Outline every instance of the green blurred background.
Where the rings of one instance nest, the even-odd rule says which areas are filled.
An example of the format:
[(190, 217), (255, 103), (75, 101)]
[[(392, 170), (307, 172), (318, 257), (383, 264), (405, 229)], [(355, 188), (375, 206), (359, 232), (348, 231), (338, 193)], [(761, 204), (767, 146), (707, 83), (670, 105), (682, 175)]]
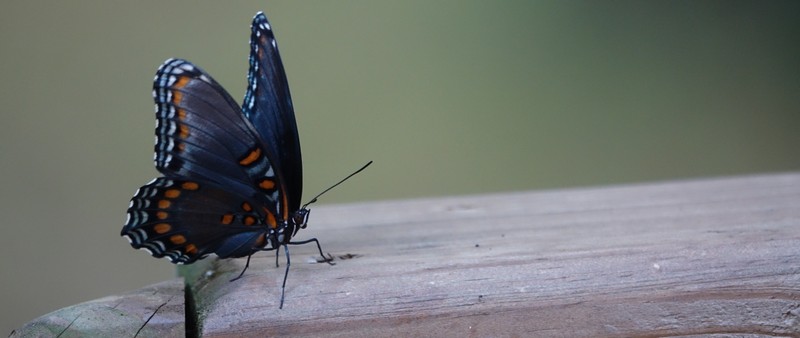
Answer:
[(167, 57), (184, 57), (206, 69), (239, 100), (245, 91), (250, 20), (256, 11), (265, 10), (276, 31), (296, 107), (305, 164), (305, 196), (311, 196), (368, 160), (376, 161), (370, 169), (328, 195), (320, 203), (335, 203), (609, 184), (800, 170), (800, 1), (674, 1), (666, 2), (490, 1), (208, 2), (46, 2), (5, 2), (0, 13), (0, 141), (2, 233), (0, 237), (0, 270), (2, 274), (0, 335), (56, 308), (132, 289), (173, 277), (175, 266), (132, 250), (119, 233), (132, 192), (156, 175), (152, 162), (154, 116), (150, 85), (156, 69)]

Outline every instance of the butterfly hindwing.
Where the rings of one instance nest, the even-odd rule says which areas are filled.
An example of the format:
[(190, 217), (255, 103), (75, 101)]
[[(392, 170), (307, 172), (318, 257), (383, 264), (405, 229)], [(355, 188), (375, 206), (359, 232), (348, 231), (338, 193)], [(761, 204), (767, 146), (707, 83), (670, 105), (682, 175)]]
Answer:
[(128, 211), (128, 218), (121, 234), (128, 238), (134, 248), (146, 250), (156, 257), (167, 257), (174, 263), (191, 263), (213, 252), (222, 258), (247, 256), (265, 245), (268, 229), (261, 221), (269, 218), (263, 209), (259, 210), (256, 204), (219, 187), (210, 182), (161, 177), (140, 188), (132, 198)]

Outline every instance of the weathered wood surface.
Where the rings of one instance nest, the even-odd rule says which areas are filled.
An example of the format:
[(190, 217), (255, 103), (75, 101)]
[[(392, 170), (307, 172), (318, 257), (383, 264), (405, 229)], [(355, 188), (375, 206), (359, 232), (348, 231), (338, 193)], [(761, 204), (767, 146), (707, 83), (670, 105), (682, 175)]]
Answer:
[(800, 336), (800, 173), (606, 187), (345, 205), (313, 209), (309, 228), (301, 231), (297, 238), (319, 237), (325, 251), (337, 256), (355, 255), (352, 259), (337, 259), (337, 265), (307, 264), (316, 251), (315, 246), (291, 247), (293, 261), (287, 285), (285, 307), (278, 310), (283, 268), (275, 268), (272, 253), (257, 254), (243, 279), (229, 283), (242, 267), (245, 260), (211, 261), (195, 267), (194, 291), (198, 306), (200, 332), (206, 336), (273, 336), (277, 335), (343, 337), (422, 336), (488, 337), (493, 336), (658, 336), (712, 334), (751, 334), (767, 336)]
[[(244, 260), (206, 260), (185, 270), (192, 288), (187, 333), (218, 337), (250, 336), (351, 337), (416, 336), (500, 337), (559, 336), (672, 336), (715, 335), (800, 337), (800, 173), (791, 173), (606, 187), (342, 205), (314, 208), (308, 228), (300, 231), (296, 239), (319, 238), (325, 251), (337, 256), (336, 265), (310, 264), (317, 255), (314, 245), (291, 247), (292, 263), (283, 310), (278, 309), (283, 267), (275, 268), (273, 253), (256, 254), (244, 278), (230, 283), (244, 265)], [(143, 301), (114, 296), (56, 311), (17, 330), (15, 336), (43, 336), (64, 331), (64, 336), (182, 336), (183, 294), (180, 282), (172, 281), (132, 295), (155, 295), (155, 299)]]
[(120, 295), (111, 296), (63, 308), (36, 319), (11, 333), (10, 337), (130, 337), (136, 336), (145, 337), (185, 337), (184, 284), (182, 279), (173, 279)]

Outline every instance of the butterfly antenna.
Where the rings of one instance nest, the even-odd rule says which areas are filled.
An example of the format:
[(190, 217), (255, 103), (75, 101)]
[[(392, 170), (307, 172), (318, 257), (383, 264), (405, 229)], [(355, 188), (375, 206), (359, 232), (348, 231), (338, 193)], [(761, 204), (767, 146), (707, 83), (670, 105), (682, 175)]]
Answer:
[(335, 184), (326, 189), (317, 195), (308, 202), (307, 203), (303, 205), (301, 209), (306, 209), (307, 206), (317, 201), (318, 198), (327, 192), (344, 182), (353, 176), (357, 174), (362, 171), (370, 165), (371, 165), (373, 161), (370, 161), (367, 163), (359, 169), (352, 173), (347, 176)]

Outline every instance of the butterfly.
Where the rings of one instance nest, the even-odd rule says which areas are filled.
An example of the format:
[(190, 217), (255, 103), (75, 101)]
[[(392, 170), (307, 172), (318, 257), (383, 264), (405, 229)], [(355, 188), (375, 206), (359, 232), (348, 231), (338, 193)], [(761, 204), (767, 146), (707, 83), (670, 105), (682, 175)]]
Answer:
[(288, 83), (271, 26), (264, 14), (259, 11), (253, 19), (251, 29), (248, 84), (243, 103), (240, 107), (227, 91), (206, 72), (186, 60), (170, 58), (159, 67), (153, 83), (156, 118), (155, 166), (162, 175), (138, 189), (131, 200), (121, 235), (129, 240), (132, 247), (147, 250), (153, 257), (166, 258), (177, 264), (190, 264), (213, 253), (220, 258), (248, 257), (245, 268), (234, 280), (241, 278), (249, 265), (251, 257), (255, 252), (277, 250), (283, 245), (287, 261), (281, 292), (280, 308), (282, 308), (290, 263), (288, 245), (315, 243), (324, 261), (331, 264), (332, 258), (324, 255), (318, 240), (292, 241), (298, 230), (306, 228), (309, 215), (308, 203), (300, 207), (302, 187), (302, 162), (298, 133)]

